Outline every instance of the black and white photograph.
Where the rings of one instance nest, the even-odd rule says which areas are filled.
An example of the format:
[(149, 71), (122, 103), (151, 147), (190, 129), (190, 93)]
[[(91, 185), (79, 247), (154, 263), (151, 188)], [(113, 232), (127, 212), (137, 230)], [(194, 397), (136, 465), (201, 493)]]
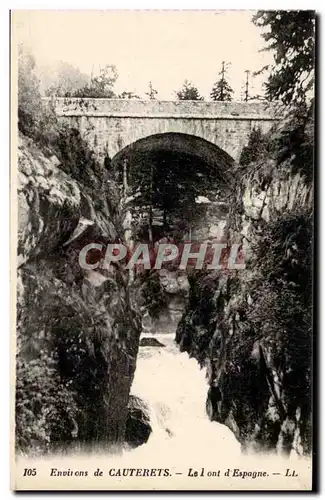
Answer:
[(10, 14), (11, 36), (11, 285), (14, 298), (12, 321), (12, 437), (11, 488), (18, 491), (115, 491), (313, 491), (314, 394), (313, 289), (315, 137), (315, 10), (88, 10), (12, 10)]

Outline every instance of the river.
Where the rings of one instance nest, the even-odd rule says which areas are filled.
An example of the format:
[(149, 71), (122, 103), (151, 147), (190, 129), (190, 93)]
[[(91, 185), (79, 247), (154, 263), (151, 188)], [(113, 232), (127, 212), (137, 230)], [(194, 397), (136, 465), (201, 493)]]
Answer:
[[(86, 470), (89, 476), (60, 477), (60, 485), (61, 489), (142, 490), (210, 490), (273, 489), (280, 490), (309, 489), (311, 478), (311, 458), (291, 461), (273, 455), (267, 456), (249, 456), (241, 454), (240, 446), (233, 434), (226, 426), (209, 420), (205, 410), (206, 397), (208, 386), (205, 376), (205, 369), (201, 369), (194, 358), (190, 359), (187, 353), (180, 353), (174, 341), (174, 334), (158, 334), (153, 337), (162, 343), (164, 347), (140, 347), (131, 393), (146, 402), (150, 409), (152, 432), (146, 444), (133, 449), (125, 449), (108, 455), (105, 450), (85, 453), (74, 453), (73, 456), (57, 455), (28, 461), (28, 467), (33, 467), (39, 471), (38, 484), (44, 485), (44, 489), (52, 489), (58, 480), (49, 476), (49, 472), (53, 467), (62, 470)], [(22, 459), (17, 465), (21, 475), (27, 462)]]
[[(194, 358), (189, 358), (188, 354), (180, 352), (174, 340), (174, 334), (157, 334), (153, 336), (165, 347), (140, 347), (135, 375), (131, 390), (132, 394), (139, 397), (146, 402), (150, 409), (152, 432), (147, 443), (132, 451), (132, 455), (143, 456), (152, 453), (156, 456), (172, 458), (175, 463), (181, 461), (188, 460), (202, 463), (211, 449), (218, 451), (223, 450), (235, 458), (240, 455), (240, 445), (230, 430), (224, 425), (210, 421), (206, 413), (206, 399), (208, 388), (205, 372)], [(150, 336), (146, 333), (143, 337)]]

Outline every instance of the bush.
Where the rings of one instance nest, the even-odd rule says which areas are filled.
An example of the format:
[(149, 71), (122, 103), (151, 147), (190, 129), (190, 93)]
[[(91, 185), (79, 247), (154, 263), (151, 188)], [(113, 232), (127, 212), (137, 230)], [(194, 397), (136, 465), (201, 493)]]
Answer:
[(265, 154), (267, 145), (267, 139), (262, 133), (260, 128), (256, 129), (252, 129), (249, 137), (248, 146), (244, 147), (241, 153), (239, 161), (240, 165), (246, 166), (254, 162), (258, 159)]
[(64, 383), (61, 379), (57, 367), (58, 363), (53, 355), (41, 351), (41, 356), (37, 359), (26, 361), (17, 356), (16, 365), (16, 446), (19, 452), (27, 453), (32, 449), (34, 453), (43, 453), (51, 451), (55, 443), (71, 441), (76, 433), (77, 406), (75, 396), (70, 387), (70, 382)]

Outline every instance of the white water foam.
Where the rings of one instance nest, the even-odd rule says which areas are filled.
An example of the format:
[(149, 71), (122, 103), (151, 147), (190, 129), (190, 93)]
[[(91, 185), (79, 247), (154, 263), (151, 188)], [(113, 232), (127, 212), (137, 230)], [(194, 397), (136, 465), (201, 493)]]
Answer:
[(140, 347), (135, 375), (131, 390), (132, 394), (141, 398), (150, 407), (152, 432), (147, 443), (129, 453), (133, 455), (148, 455), (150, 449), (157, 456), (170, 456), (175, 460), (194, 459), (200, 463), (211, 448), (217, 451), (226, 450), (228, 456), (238, 457), (240, 453), (240, 445), (231, 431), (224, 425), (210, 421), (205, 409), (208, 386), (205, 374), (205, 369), (201, 369), (196, 360), (189, 357), (187, 353), (181, 353), (173, 340), (174, 336), (169, 334), (157, 334), (153, 337), (164, 345), (164, 347)]
[[(24, 476), (23, 472), (26, 467), (38, 469), (37, 483), (41, 489), (135, 490), (248, 490), (252, 489), (281, 490), (309, 490), (311, 486), (311, 470), (312, 466), (310, 458), (288, 460), (275, 455), (265, 456), (255, 455), (248, 456), (240, 453), (240, 445), (232, 433), (227, 427), (216, 422), (211, 422), (205, 412), (205, 403), (208, 386), (205, 376), (205, 370), (201, 370), (195, 359), (190, 359), (186, 353), (180, 353), (173, 340), (173, 334), (153, 336), (166, 347), (140, 347), (132, 393), (145, 401), (150, 408), (152, 432), (147, 443), (139, 447), (112, 454), (98, 450), (86, 453), (74, 453), (69, 456), (57, 455), (33, 459), (21, 457), (17, 460), (16, 482), (15, 487), (19, 489), (35, 489), (34, 477)], [(55, 478), (48, 473), (53, 467), (61, 470), (88, 470), (90, 475)], [(103, 476), (94, 477), (94, 471), (101, 469)], [(288, 477), (286, 473), (289, 467), (296, 475)], [(242, 478), (246, 472), (246, 480)]]

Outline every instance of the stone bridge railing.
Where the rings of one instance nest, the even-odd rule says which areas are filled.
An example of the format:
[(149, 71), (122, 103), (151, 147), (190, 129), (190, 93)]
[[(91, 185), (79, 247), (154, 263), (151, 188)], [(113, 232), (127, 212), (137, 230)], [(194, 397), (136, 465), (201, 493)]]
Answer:
[(59, 116), (73, 116), (124, 117), (162, 119), (171, 118), (178, 119), (229, 120), (243, 120), (274, 121), (278, 119), (279, 113), (277, 104), (269, 103), (258, 101), (245, 102), (195, 101), (169, 101), (147, 100), (107, 99), (83, 98), (57, 98), (55, 101), (55, 107), (56, 111)]

